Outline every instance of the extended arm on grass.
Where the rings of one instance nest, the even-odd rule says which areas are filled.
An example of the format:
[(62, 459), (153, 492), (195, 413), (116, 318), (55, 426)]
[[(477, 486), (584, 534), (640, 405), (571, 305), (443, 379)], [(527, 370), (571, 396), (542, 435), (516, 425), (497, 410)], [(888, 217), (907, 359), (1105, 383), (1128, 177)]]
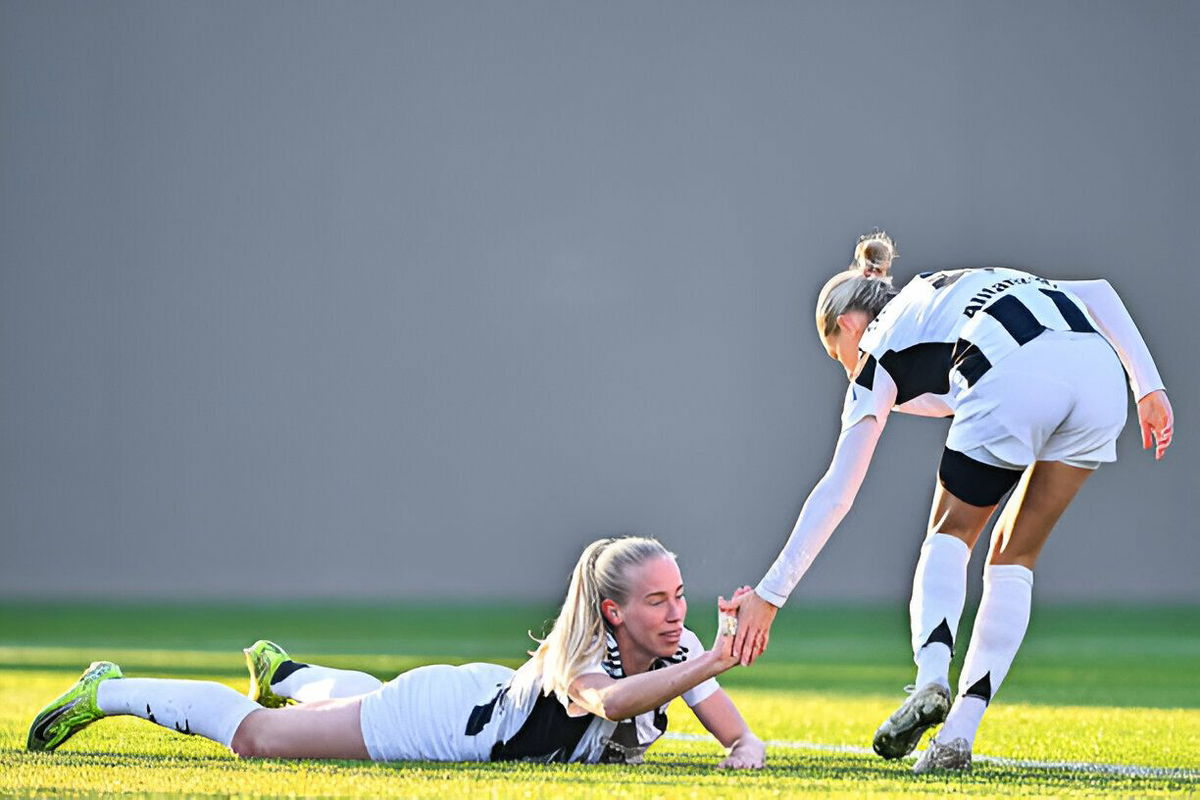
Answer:
[(765, 745), (749, 728), (731, 698), (721, 688), (691, 709), (703, 726), (726, 748), (727, 754), (717, 767), (739, 769), (761, 769), (765, 762)]

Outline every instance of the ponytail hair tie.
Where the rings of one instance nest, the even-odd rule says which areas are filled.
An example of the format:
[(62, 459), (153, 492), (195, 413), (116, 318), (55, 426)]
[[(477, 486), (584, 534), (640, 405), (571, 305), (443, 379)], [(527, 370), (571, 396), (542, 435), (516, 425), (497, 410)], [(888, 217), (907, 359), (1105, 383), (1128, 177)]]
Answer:
[(891, 237), (882, 229), (876, 229), (871, 232), (860, 236), (854, 251), (854, 259), (849, 269), (860, 271), (864, 277), (883, 279), (888, 279), (891, 263), (897, 256), (895, 244)]

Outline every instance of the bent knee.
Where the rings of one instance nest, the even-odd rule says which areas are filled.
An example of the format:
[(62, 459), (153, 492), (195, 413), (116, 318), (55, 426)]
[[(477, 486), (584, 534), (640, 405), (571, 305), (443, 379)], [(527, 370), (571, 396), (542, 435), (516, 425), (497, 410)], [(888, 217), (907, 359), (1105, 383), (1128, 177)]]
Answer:
[(274, 739), (266, 725), (261, 724), (265, 713), (253, 712), (244, 719), (237, 729), (229, 746), (231, 751), (237, 756), (244, 759), (255, 758), (268, 758), (277, 754)]
[(244, 734), (239, 730), (230, 745), (230, 750), (238, 757), (244, 759), (264, 757), (262, 744), (256, 736)]

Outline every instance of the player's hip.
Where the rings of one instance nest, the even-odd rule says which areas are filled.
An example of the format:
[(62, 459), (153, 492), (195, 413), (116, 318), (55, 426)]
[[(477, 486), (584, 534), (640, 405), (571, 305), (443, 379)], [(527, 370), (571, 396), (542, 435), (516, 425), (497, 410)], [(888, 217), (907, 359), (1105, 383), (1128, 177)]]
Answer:
[(364, 740), (372, 759), (382, 761), (419, 760), (450, 761), (486, 761), (495, 742), (486, 729), (474, 735), (467, 735), (468, 722), (475, 707), (493, 697), (499, 689), (511, 679), (514, 670), (494, 664), (474, 663), (461, 666), (437, 665), (418, 668), (400, 675), (363, 699), (361, 721)]
[(1124, 373), (1115, 352), (1099, 334), (1047, 331), (994, 365), (977, 383), (960, 396), (946, 446), (993, 465), (1021, 468), (1037, 460), (1061, 461), (1091, 468), (1116, 459), (1115, 441), (1126, 421), (1127, 405)]

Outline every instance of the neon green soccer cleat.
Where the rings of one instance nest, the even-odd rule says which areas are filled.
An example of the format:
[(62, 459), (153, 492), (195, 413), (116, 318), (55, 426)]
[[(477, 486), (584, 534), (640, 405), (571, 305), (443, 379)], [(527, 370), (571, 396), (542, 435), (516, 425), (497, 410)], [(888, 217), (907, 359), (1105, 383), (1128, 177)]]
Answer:
[(96, 698), (99, 684), (106, 680), (123, 678), (122, 672), (116, 664), (106, 661), (99, 661), (91, 664), (76, 683), (65, 693), (44, 708), (35, 718), (29, 730), (26, 748), (31, 751), (53, 751), (75, 734), (106, 715), (98, 708)]
[(289, 704), (289, 700), (272, 692), (270, 688), (272, 679), (279, 666), (285, 661), (290, 660), (290, 656), (279, 645), (267, 640), (259, 640), (250, 647), (243, 650), (250, 675), (250, 683), (247, 696), (266, 708), (279, 708)]

